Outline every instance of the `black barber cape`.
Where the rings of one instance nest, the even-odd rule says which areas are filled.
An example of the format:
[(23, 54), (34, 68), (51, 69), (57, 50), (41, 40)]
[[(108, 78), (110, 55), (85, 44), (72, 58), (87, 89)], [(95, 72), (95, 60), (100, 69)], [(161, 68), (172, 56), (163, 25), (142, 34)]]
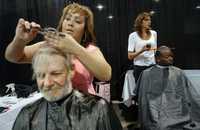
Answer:
[(143, 72), (138, 81), (137, 87), (139, 95), (138, 99), (139, 105), (139, 117), (142, 129), (143, 130), (182, 130), (183, 126), (192, 121), (200, 122), (200, 96), (192, 85), (191, 83), (182, 70), (176, 67), (172, 66), (164, 67), (156, 65), (148, 69)]
[(71, 94), (60, 103), (58, 101), (57, 103), (53, 102), (48, 102), (43, 98), (34, 103), (23, 108), (19, 114), (14, 124), (13, 129), (14, 130), (122, 130), (122, 128), (120, 122), (117, 117), (110, 105), (103, 99), (99, 97), (90, 95), (85, 95), (75, 90), (71, 93)]

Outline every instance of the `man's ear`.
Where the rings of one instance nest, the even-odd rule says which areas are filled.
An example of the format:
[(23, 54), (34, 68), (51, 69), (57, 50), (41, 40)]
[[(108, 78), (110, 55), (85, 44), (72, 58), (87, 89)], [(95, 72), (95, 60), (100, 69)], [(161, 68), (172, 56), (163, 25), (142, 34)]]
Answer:
[(75, 73), (74, 69), (75, 71), (75, 65), (73, 63), (71, 66), (70, 74), (71, 78), (73, 78)]
[(74, 70), (70, 70), (69, 74), (72, 80), (73, 76), (74, 78), (75, 71)]
[(67, 79), (70, 83), (71, 82), (73, 77), (74, 77), (74, 71), (72, 70), (68, 70), (67, 75)]

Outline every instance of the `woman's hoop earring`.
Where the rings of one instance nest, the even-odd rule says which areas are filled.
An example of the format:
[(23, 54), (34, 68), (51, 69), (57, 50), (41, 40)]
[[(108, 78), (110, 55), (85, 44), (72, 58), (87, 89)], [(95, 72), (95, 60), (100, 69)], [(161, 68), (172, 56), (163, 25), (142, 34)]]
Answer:
[(87, 38), (87, 33), (85, 32), (83, 36), (83, 42), (86, 42)]

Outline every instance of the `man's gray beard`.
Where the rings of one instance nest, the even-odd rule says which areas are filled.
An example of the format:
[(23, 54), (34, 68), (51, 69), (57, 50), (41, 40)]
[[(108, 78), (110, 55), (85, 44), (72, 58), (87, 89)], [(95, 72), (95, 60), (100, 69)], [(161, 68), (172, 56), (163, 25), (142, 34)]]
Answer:
[(52, 102), (60, 100), (70, 94), (72, 90), (73, 90), (71, 81), (69, 82), (70, 81), (66, 81), (66, 84), (62, 87), (57, 88), (55, 89), (59, 89), (60, 90), (55, 90), (58, 91), (59, 91), (60, 94), (55, 96), (54, 96), (50, 94), (51, 92), (52, 91), (56, 91), (54, 90), (55, 88), (56, 87), (58, 87), (57, 85), (55, 86), (55, 85), (50, 88), (49, 90), (45, 90), (44, 92), (44, 90), (39, 88), (40, 91), (43, 96), (47, 101)]

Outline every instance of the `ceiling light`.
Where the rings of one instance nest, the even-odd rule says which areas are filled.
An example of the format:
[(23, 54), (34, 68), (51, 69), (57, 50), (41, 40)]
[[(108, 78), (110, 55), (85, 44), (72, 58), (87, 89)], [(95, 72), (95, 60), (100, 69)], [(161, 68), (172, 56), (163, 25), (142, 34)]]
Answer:
[(152, 0), (155, 2), (160, 2), (160, 0)]
[(98, 4), (96, 7), (99, 11), (103, 10), (104, 6), (102, 4)]
[(200, 5), (198, 5), (194, 8), (199, 9), (200, 9)]
[(107, 18), (111, 20), (112, 19), (115, 17), (113, 15), (109, 15)]
[(153, 9), (151, 12), (150, 10), (150, 14), (153, 15), (156, 13)]

